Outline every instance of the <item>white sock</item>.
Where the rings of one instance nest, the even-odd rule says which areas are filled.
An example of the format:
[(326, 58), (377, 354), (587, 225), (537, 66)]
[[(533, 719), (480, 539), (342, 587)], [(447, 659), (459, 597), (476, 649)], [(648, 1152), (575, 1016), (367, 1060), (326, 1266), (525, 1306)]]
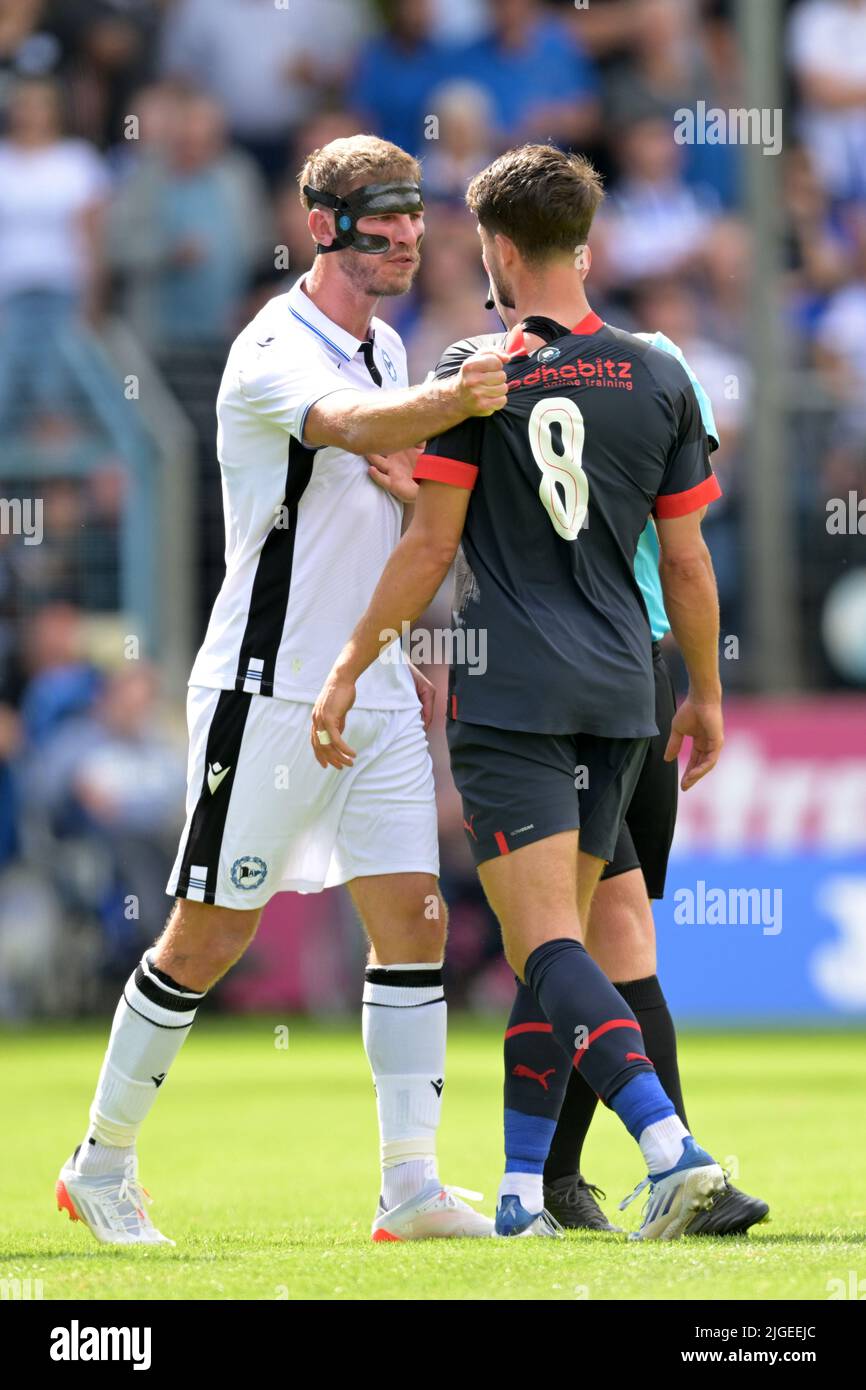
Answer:
[(148, 950), (127, 983), (115, 1014), (110, 1037), (90, 1113), (91, 1125), (76, 1162), (81, 1173), (101, 1173), (122, 1165), (103, 1150), (124, 1150), (124, 1158), (133, 1149), (139, 1129), (150, 1110), (169, 1069), (190, 1030), (203, 995), (182, 988), (152, 966)]
[(638, 1142), (650, 1174), (664, 1172), (673, 1168), (682, 1156), (683, 1140), (690, 1134), (678, 1116), (674, 1115), (647, 1126), (641, 1133)]
[(416, 1159), (383, 1168), (381, 1178), (381, 1198), (384, 1209), (390, 1211), (416, 1195), (431, 1180), (439, 1181), (436, 1156), (425, 1159)]
[(135, 1153), (135, 1146), (111, 1147), (103, 1145), (91, 1136), (85, 1140), (79, 1148), (75, 1163), (75, 1167), (78, 1172), (93, 1177), (114, 1173), (123, 1173), (128, 1157)]
[(428, 1181), (437, 1180), (436, 1141), (444, 1082), (447, 1012), (442, 983), (441, 963), (367, 967), (362, 1012), (363, 1039), (376, 1090), (379, 1122), (383, 1202), (387, 1211), (414, 1196)]
[(516, 1195), (527, 1212), (535, 1214), (540, 1212), (544, 1209), (543, 1174), (539, 1174), (511, 1171), (506, 1171), (500, 1183), (497, 1201), (497, 1207), (501, 1202), (502, 1198), (509, 1195)]

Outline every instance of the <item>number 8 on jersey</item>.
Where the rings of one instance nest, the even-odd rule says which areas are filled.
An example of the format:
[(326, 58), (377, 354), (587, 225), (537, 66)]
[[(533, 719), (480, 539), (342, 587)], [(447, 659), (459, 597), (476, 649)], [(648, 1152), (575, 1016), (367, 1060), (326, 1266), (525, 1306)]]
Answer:
[(539, 487), (539, 497), (558, 535), (569, 541), (576, 540), (585, 520), (588, 507), (589, 485), (582, 461), (585, 431), (583, 415), (575, 402), (566, 396), (539, 400), (531, 411), (528, 423), (530, 445), (534, 459), (542, 475)]

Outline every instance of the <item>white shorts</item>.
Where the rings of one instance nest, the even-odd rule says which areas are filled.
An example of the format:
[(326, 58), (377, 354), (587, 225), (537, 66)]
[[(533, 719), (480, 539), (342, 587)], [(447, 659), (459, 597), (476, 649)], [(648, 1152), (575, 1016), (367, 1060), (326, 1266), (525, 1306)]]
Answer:
[(344, 735), (357, 754), (353, 768), (320, 768), (310, 745), (312, 705), (247, 693), (192, 686), (188, 691), (187, 710), (190, 741), (186, 824), (166, 891), (173, 896), (239, 909), (263, 907), (274, 894), (288, 890), (316, 892), (361, 876), (420, 871), (438, 876), (438, 834), (432, 766), (419, 707), (393, 711), (351, 710)]

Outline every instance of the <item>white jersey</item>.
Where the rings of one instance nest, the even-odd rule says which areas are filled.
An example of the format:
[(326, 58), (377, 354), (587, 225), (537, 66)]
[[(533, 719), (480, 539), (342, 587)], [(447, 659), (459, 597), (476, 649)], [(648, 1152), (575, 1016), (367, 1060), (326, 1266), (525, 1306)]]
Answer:
[[(369, 479), (366, 459), (334, 447), (310, 448), (303, 443), (306, 414), (317, 401), (336, 391), (394, 389), (408, 385), (404, 346), (395, 331), (379, 319), (372, 320), (373, 362), (382, 383), (377, 385), (362, 352), (362, 342), (326, 317), (304, 293), (301, 278), (288, 293), (271, 299), (232, 344), (218, 396), (217, 451), (221, 470), (226, 532), (226, 572), (189, 684), (313, 703), (332, 665), (367, 606), (384, 567), (401, 534), (402, 505)], [(357, 682), (357, 707), (381, 710), (412, 708), (418, 701), (410, 673), (397, 643), (385, 659), (373, 663)]]

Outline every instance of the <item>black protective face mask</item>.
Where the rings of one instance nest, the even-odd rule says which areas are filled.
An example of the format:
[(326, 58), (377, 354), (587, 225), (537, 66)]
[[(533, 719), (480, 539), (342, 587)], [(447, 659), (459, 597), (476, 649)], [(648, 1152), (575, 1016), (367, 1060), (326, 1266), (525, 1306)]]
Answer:
[(392, 213), (422, 213), (424, 206), (420, 186), (412, 181), (363, 185), (345, 197), (317, 190), (308, 184), (303, 187), (303, 194), (309, 201), (332, 209), (335, 214), (335, 239), (328, 247), (317, 243), (316, 254), (324, 254), (350, 248), (366, 254), (379, 255), (388, 251), (391, 244), (387, 237), (357, 231), (357, 223), (362, 217)]

